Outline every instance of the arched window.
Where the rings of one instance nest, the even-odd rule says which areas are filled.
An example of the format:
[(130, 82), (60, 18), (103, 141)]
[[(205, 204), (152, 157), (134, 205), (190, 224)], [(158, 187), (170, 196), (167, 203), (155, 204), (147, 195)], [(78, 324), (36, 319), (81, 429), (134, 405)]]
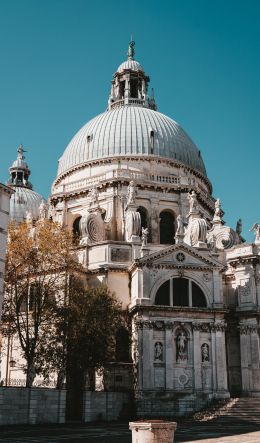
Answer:
[(194, 282), (188, 279), (184, 278), (172, 278), (161, 285), (156, 294), (155, 301), (155, 305), (173, 306), (188, 307), (207, 307), (206, 299), (204, 294), (200, 287)]
[(130, 342), (129, 333), (124, 327), (120, 327), (116, 335), (116, 346), (115, 353), (116, 361), (121, 362), (129, 362), (130, 360)]
[(170, 279), (162, 284), (157, 292), (155, 299), (155, 304), (158, 305), (164, 305), (169, 306), (170, 304)]
[(175, 242), (174, 235), (175, 237), (175, 219), (172, 213), (168, 211), (162, 211), (160, 214), (160, 244), (174, 244)]
[(73, 234), (73, 238), (76, 243), (79, 239), (81, 234), (80, 228), (80, 224), (81, 216), (78, 217), (74, 220), (72, 228)]
[(147, 213), (146, 209), (142, 207), (139, 207), (137, 210), (137, 212), (139, 212), (141, 220), (141, 228), (147, 228), (148, 224), (148, 220)]

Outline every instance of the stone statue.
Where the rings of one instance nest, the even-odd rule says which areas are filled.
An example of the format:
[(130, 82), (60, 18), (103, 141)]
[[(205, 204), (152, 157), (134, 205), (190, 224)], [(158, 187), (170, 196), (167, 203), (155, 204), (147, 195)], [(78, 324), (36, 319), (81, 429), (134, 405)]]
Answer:
[(184, 230), (184, 223), (182, 218), (180, 214), (177, 217), (177, 226), (176, 235), (184, 235), (185, 231)]
[(254, 232), (255, 236), (255, 242), (256, 244), (260, 244), (260, 225), (259, 223), (255, 223), (250, 230), (250, 231)]
[(32, 214), (31, 212), (27, 210), (26, 213), (26, 222), (28, 223), (32, 223), (33, 219)]
[(215, 201), (215, 208), (214, 219), (217, 218), (221, 218), (222, 215), (221, 202), (219, 198)]
[(203, 345), (201, 347), (201, 358), (202, 362), (209, 362), (209, 345), (207, 343), (203, 343)]
[(238, 221), (237, 220), (236, 229), (236, 233), (240, 236), (242, 232), (242, 220), (240, 217)]
[(187, 360), (188, 357), (187, 352), (187, 337), (184, 331), (182, 331), (178, 334), (177, 338), (176, 343), (177, 341), (177, 361), (183, 361)]
[(142, 246), (146, 246), (148, 241), (148, 232), (149, 234), (148, 228), (143, 228), (142, 226)]
[(198, 208), (197, 196), (194, 190), (189, 194), (188, 193), (188, 198), (190, 206), (190, 214), (191, 212), (195, 212), (199, 209)]
[(163, 344), (160, 342), (156, 342), (154, 346), (154, 358), (155, 362), (157, 360), (162, 361), (163, 359)]
[(136, 189), (134, 183), (134, 181), (130, 181), (129, 185), (127, 189), (127, 196), (126, 194), (127, 202), (127, 206), (128, 206), (135, 203), (136, 193), (137, 195)]
[(48, 214), (48, 209), (47, 205), (44, 200), (42, 200), (39, 207), (39, 217), (40, 219), (44, 219), (47, 218)]
[(98, 197), (99, 193), (96, 187), (94, 186), (91, 190), (89, 196), (90, 196), (90, 200), (92, 204), (94, 204), (98, 202)]

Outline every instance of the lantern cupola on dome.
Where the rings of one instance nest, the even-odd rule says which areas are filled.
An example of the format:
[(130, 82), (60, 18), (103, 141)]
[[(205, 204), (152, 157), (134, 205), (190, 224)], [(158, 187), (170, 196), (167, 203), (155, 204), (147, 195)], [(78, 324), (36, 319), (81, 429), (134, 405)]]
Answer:
[(126, 105), (141, 106), (155, 110), (157, 109), (154, 98), (148, 96), (148, 87), (150, 79), (145, 73), (143, 67), (134, 58), (135, 52), (134, 47), (136, 42), (130, 41), (127, 54), (129, 58), (119, 66), (113, 77), (111, 91), (109, 98), (108, 105), (109, 110)]

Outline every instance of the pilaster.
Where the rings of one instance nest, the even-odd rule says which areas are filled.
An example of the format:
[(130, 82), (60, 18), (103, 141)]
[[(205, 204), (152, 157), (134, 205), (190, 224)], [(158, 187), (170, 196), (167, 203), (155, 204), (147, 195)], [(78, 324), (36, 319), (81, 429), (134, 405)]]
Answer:
[(170, 390), (174, 388), (173, 373), (173, 357), (174, 359), (173, 352), (173, 327), (174, 323), (170, 321), (169, 321), (165, 323), (165, 360), (166, 382), (166, 390)]

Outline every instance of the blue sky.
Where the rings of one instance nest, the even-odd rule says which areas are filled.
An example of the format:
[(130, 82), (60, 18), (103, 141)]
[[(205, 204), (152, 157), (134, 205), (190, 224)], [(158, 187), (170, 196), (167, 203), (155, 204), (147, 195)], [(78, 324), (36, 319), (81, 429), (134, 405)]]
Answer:
[(31, 179), (35, 190), (47, 197), (57, 170), (57, 162), (71, 138), (81, 126), (94, 116), (105, 110), (113, 72), (126, 57), (127, 45), (132, 33), (136, 42), (136, 58), (144, 67), (151, 79), (159, 110), (179, 122), (201, 150), (214, 191), (214, 196), (221, 198), (227, 224), (235, 227), (238, 217), (243, 218), (244, 236), (249, 240), (253, 238), (249, 231), (253, 223), (260, 220), (259, 181), (260, 149), (260, 86), (260, 0), (151, 0), (123, 2), (76, 0), (0, 0), (0, 54), (1, 60), (0, 79), (0, 141), (1, 157), (0, 180), (4, 183), (8, 178), (7, 169), (16, 156), (16, 148), (21, 142), (28, 151), (27, 160), (32, 171)]

